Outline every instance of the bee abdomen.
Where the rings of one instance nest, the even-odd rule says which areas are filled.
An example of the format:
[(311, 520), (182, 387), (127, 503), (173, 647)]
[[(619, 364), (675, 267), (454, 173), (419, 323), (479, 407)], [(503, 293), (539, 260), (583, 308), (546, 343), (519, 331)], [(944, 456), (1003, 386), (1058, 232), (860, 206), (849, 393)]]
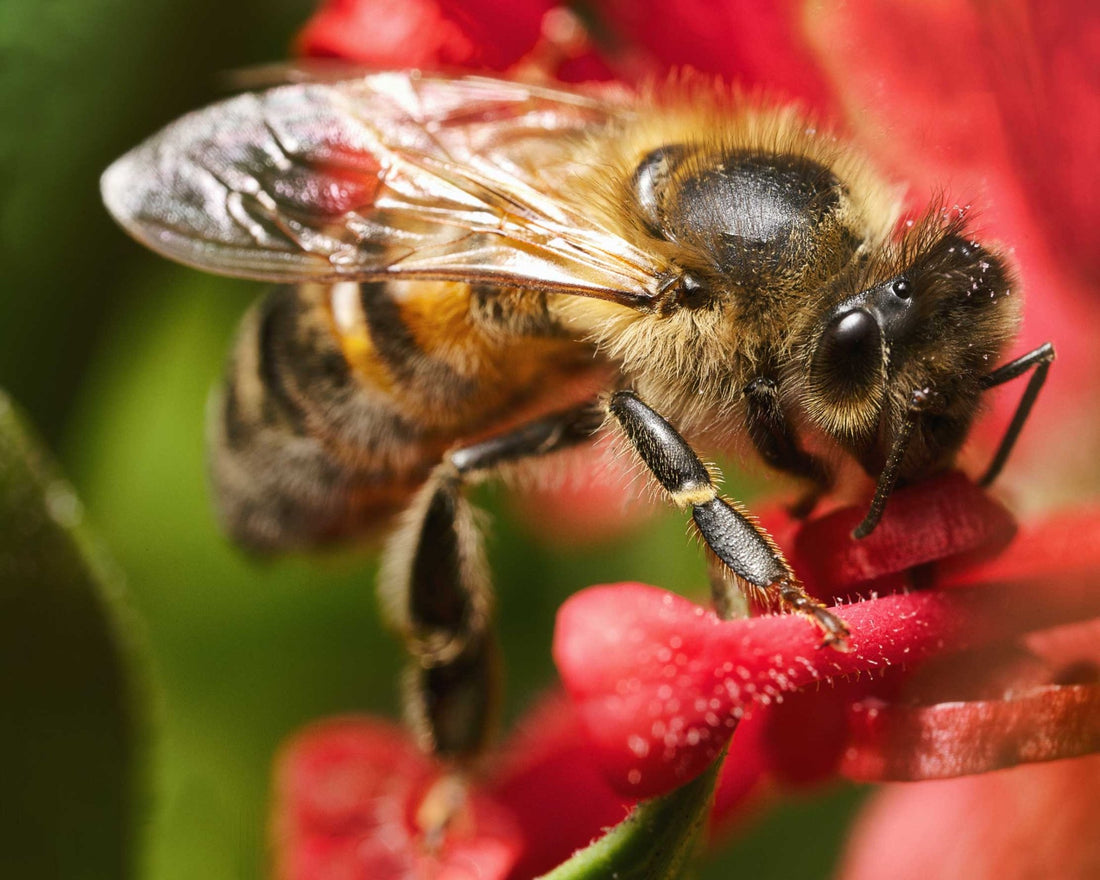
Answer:
[(260, 551), (317, 545), (368, 529), (402, 506), (425, 476), (437, 451), (426, 447), (421, 431), (396, 412), (389, 395), (356, 377), (331, 328), (325, 307), (326, 287), (278, 287), (244, 317), (222, 392), (214, 398), (210, 415), (211, 469), (219, 513), (228, 532), (239, 543)]
[(544, 387), (555, 389), (555, 378), (592, 365), (591, 352), (558, 335), (540, 296), (519, 291), (475, 290), (468, 285), (439, 282), (394, 282), (278, 287), (244, 318), (223, 391), (211, 412), (211, 471), (221, 519), (234, 540), (261, 551), (305, 547), (371, 531), (404, 505), (449, 448), (464, 438), (487, 435), (509, 420)]

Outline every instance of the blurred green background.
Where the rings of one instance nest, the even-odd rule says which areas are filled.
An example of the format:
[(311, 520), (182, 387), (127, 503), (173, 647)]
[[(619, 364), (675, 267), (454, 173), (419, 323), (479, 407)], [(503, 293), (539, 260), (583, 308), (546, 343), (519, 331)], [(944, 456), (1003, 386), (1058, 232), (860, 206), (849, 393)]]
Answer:
[[(7, 645), (18, 632), (40, 651), (2, 653), (6, 683), (17, 683), (0, 744), (0, 777), (4, 782), (0, 877), (134, 877), (152, 880), (247, 878), (265, 875), (268, 768), (281, 740), (310, 719), (347, 711), (394, 713), (399, 647), (379, 624), (373, 588), (374, 560), (359, 556), (253, 564), (223, 541), (209, 511), (203, 463), (203, 411), (239, 316), (262, 287), (210, 277), (165, 263), (124, 238), (100, 206), (97, 177), (109, 162), (165, 122), (222, 94), (224, 72), (287, 57), (289, 41), (313, 8), (308, 0), (144, 2), (113, 0), (7, 0), (0, 9), (0, 244), (4, 288), (0, 300), (0, 384), (21, 404), (76, 487), (90, 524), (115, 559), (137, 625), (138, 686), (150, 701), (149, 717), (134, 719), (143, 747), (134, 750), (108, 655), (10, 603), (0, 626)], [(508, 665), (508, 719), (514, 719), (554, 677), (548, 649), (555, 607), (572, 591), (591, 583), (635, 579), (687, 590), (704, 584), (701, 554), (688, 543), (681, 518), (665, 514), (633, 536), (588, 549), (546, 546), (507, 516), (500, 492), (489, 490), (481, 499), (497, 514), (489, 548), (500, 594), (502, 641)], [(772, 812), (716, 858), (702, 876), (826, 877), (859, 794), (846, 790)], [(63, 746), (40, 740), (36, 761), (23, 760), (16, 738), (76, 724)], [(141, 772), (135, 787), (121, 792), (126, 762), (136, 757)], [(88, 631), (107, 626), (93, 610), (64, 612), (86, 614)], [(82, 694), (91, 717), (70, 711)], [(792, 822), (800, 829), (799, 847), (790, 846)], [(127, 809), (137, 825), (121, 828)]]

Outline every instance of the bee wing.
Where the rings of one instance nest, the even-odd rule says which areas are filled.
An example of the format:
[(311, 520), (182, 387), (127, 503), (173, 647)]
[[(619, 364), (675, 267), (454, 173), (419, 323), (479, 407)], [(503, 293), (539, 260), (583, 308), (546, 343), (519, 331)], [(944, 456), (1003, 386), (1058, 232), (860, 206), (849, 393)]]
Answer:
[(477, 281), (580, 293), (642, 306), (657, 293), (669, 266), (594, 222), (591, 207), (569, 192), (571, 156), (577, 140), (633, 113), (626, 102), (595, 99), (563, 91), (479, 78), (423, 78), (411, 73), (381, 73), (341, 82), (306, 82), (239, 96), (183, 117), (117, 161), (102, 176), (103, 201), (120, 224), (139, 241), (173, 259), (221, 274), (283, 282), (358, 280), (392, 277)]

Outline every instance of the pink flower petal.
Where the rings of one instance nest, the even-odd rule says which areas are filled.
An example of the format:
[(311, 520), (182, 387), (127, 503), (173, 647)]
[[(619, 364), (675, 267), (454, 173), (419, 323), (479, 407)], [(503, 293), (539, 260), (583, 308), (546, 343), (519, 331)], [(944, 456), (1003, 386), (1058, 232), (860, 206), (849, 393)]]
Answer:
[(572, 704), (560, 693), (544, 699), (524, 717), (519, 728), (506, 745), (487, 789), (499, 803), (508, 808), (524, 837), (523, 853), (509, 877), (515, 880), (540, 876), (598, 837), (603, 829), (615, 825), (627, 815), (634, 800), (615, 793), (603, 777)]
[(957, 571), (950, 566), (942, 566), (945, 584), (996, 583), (1091, 578), (1100, 567), (1100, 509), (1094, 506), (1061, 512), (1039, 522), (1026, 524), (1007, 548), (995, 557), (978, 565)]
[(923, 880), (933, 877), (966, 878), (970, 880), (1029, 880), (1046, 877), (1061, 880), (1096, 880), (1100, 872), (1100, 755), (1086, 758), (1023, 767), (974, 777), (886, 786), (874, 798), (854, 828), (839, 877), (843, 880)]
[(791, 561), (811, 592), (826, 601), (866, 594), (869, 587), (883, 590), (880, 580), (931, 562), (965, 555), (971, 564), (979, 552), (983, 557), (995, 554), (1011, 540), (1016, 528), (1014, 519), (1005, 508), (963, 474), (955, 470), (900, 489), (893, 494), (879, 527), (863, 540), (855, 540), (850, 534), (866, 513), (866, 505), (843, 508), (804, 523), (795, 533)]
[(804, 619), (787, 615), (724, 622), (680, 596), (635, 583), (591, 588), (573, 596), (559, 611), (553, 654), (563, 681), (595, 746), (596, 754), (614, 788), (638, 797), (664, 792), (697, 775), (722, 748), (738, 715), (756, 702), (766, 704), (794, 690), (819, 681), (881, 670), (1100, 613), (1099, 571), (1091, 580), (1061, 584), (1036, 605), (1031, 584), (993, 589), (969, 588), (891, 596), (837, 608), (852, 630), (850, 653), (820, 648), (820, 634)]
[(793, 0), (763, 4), (742, 0), (678, 0), (674, 4), (655, 0), (602, 0), (595, 6), (602, 23), (632, 52), (645, 55), (644, 69), (657, 74), (685, 66), (704, 73), (717, 74), (748, 88), (762, 88), (785, 99), (800, 99), (821, 113), (832, 106), (831, 89), (802, 33), (803, 3)]
[(860, 781), (922, 780), (982, 773), (1018, 764), (1082, 756), (1100, 750), (1100, 685), (1070, 685), (1036, 688), (1018, 696), (999, 700), (956, 702), (917, 707), (884, 704), (874, 699), (853, 704), (848, 729), (850, 739), (841, 767), (841, 774)]
[(522, 851), (520, 837), (508, 813), (482, 794), (470, 793), (439, 841), (428, 841), (417, 817), (426, 797), (443, 775), (441, 769), (424, 756), (398, 727), (366, 719), (347, 718), (323, 722), (298, 735), (284, 750), (277, 764), (273, 821), (276, 874), (282, 880), (403, 880), (420, 880), (427, 875), (440, 880), (488, 880), (507, 877)]
[(532, 49), (538, 40), (543, 15), (554, 5), (550, 0), (518, 0), (506, 4), (490, 0), (327, 0), (299, 35), (297, 49), (299, 55), (333, 58), (377, 69), (417, 67), (436, 70), (454, 67), (504, 71)]

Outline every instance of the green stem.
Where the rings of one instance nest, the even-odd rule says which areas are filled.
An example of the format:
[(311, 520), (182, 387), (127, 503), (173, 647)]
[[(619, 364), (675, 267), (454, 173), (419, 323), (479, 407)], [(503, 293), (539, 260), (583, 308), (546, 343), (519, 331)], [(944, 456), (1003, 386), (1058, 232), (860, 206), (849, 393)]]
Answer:
[(637, 805), (629, 816), (599, 839), (544, 876), (540, 880), (672, 880), (681, 876), (694, 856), (710, 810), (719, 771), (726, 754), (724, 749), (706, 771), (693, 781), (666, 795)]

